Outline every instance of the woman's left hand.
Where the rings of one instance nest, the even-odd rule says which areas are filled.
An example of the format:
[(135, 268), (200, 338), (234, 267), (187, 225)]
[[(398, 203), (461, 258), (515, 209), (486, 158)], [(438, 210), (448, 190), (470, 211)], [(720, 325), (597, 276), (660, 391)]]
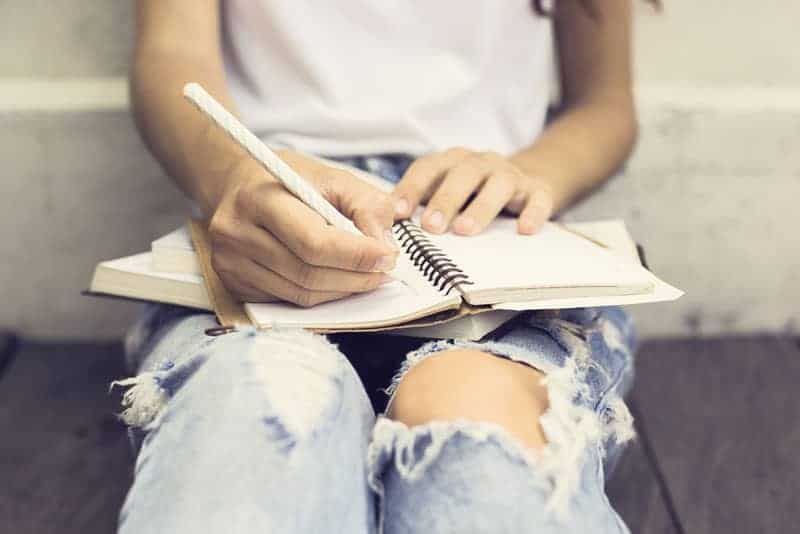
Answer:
[(533, 234), (553, 215), (554, 203), (552, 188), (541, 179), (527, 175), (507, 158), (495, 152), (478, 152), (460, 148), (454, 148), (445, 151), (431, 154), (418, 159), (410, 166), (392, 194), (396, 208), (396, 219), (405, 218), (411, 215), (419, 204), (428, 201), (421, 220), (423, 228), (432, 233), (443, 233), (449, 228), (460, 235), (473, 235), (482, 231), (503, 209), (518, 216), (518, 232), (525, 234)]

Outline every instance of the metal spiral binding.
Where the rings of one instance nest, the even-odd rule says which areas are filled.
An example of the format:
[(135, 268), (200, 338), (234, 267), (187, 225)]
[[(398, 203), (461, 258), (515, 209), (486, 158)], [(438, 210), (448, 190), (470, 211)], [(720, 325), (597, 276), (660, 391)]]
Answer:
[(473, 283), (465, 273), (437, 246), (433, 244), (418, 226), (407, 220), (403, 220), (394, 224), (393, 231), (402, 249), (407, 253), (410, 260), (431, 283), (439, 291), (448, 294), (454, 289), (460, 289), (460, 285), (469, 285)]

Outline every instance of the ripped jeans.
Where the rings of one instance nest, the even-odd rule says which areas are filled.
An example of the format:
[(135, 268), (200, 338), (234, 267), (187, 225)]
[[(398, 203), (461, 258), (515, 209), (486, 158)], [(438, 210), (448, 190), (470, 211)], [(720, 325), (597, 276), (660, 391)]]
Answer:
[[(138, 450), (134, 481), (120, 515), (119, 530), (123, 534), (228, 532), (245, 534), (258, 532), (347, 534), (452, 533), (482, 534), (625, 533), (630, 532), (605, 498), (604, 483), (625, 442), (633, 437), (632, 419), (621, 398), (632, 383), (635, 333), (627, 315), (617, 307), (523, 313), (480, 342), (429, 340), (408, 354), (386, 390), (391, 396), (408, 369), (451, 348), (472, 348), (526, 364), (543, 372), (550, 406), (538, 420), (547, 442), (541, 451), (527, 449), (500, 425), (465, 420), (437, 421), (412, 427), (375, 413), (364, 386), (348, 358), (327, 337), (302, 330), (240, 331), (216, 337), (205, 336), (205, 329), (217, 325), (212, 315), (173, 306), (151, 306), (128, 335), (127, 352), (138, 375), (118, 383), (128, 388), (123, 397), (124, 417)], [(370, 347), (370, 358), (382, 358), (384, 346)]]

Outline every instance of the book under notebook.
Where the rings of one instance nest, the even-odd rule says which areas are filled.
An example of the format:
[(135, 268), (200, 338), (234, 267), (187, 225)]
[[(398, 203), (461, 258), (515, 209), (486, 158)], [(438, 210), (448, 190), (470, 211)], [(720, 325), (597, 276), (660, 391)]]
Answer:
[(132, 299), (167, 303), (207, 310), (213, 310), (202, 277), (197, 274), (158, 271), (153, 268), (152, 253), (141, 253), (130, 256), (102, 262), (96, 266), (89, 288), (90, 293), (123, 297)]
[(201, 271), (188, 229), (185, 225), (151, 242), (152, 266), (155, 271), (186, 273), (200, 275)]
[(514, 219), (498, 218), (481, 235), (466, 237), (452, 234), (432, 235), (412, 222), (397, 222), (393, 229), (403, 252), (398, 260), (417, 275), (408, 282), (393, 282), (374, 291), (304, 309), (285, 303), (246, 304), (245, 309), (252, 322), (260, 326), (278, 325), (325, 329), (383, 327), (416, 320), (440, 312), (459, 309), (464, 306), (489, 308), (513, 301), (518, 309), (526, 309), (525, 304), (546, 300), (556, 309), (559, 299), (598, 299), (653, 294), (654, 277), (643, 267), (613, 254), (603, 246), (550, 222), (534, 235), (516, 234)]

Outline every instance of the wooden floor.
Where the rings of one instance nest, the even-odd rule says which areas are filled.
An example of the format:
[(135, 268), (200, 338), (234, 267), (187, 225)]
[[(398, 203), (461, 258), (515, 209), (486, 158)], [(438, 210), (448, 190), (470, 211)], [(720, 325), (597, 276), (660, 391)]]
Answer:
[[(742, 534), (795, 531), (800, 523), (800, 401), (800, 349), (795, 339), (773, 337), (655, 341), (645, 344), (639, 354), (637, 383), (630, 399), (640, 436), (626, 454), (609, 485), (610, 498), (635, 534)], [(12, 338), (0, 336), (0, 534), (97, 534), (114, 532), (117, 513), (129, 484), (133, 464), (124, 428), (113, 416), (119, 398), (108, 392), (108, 381), (124, 375), (119, 345), (15, 343)]]

